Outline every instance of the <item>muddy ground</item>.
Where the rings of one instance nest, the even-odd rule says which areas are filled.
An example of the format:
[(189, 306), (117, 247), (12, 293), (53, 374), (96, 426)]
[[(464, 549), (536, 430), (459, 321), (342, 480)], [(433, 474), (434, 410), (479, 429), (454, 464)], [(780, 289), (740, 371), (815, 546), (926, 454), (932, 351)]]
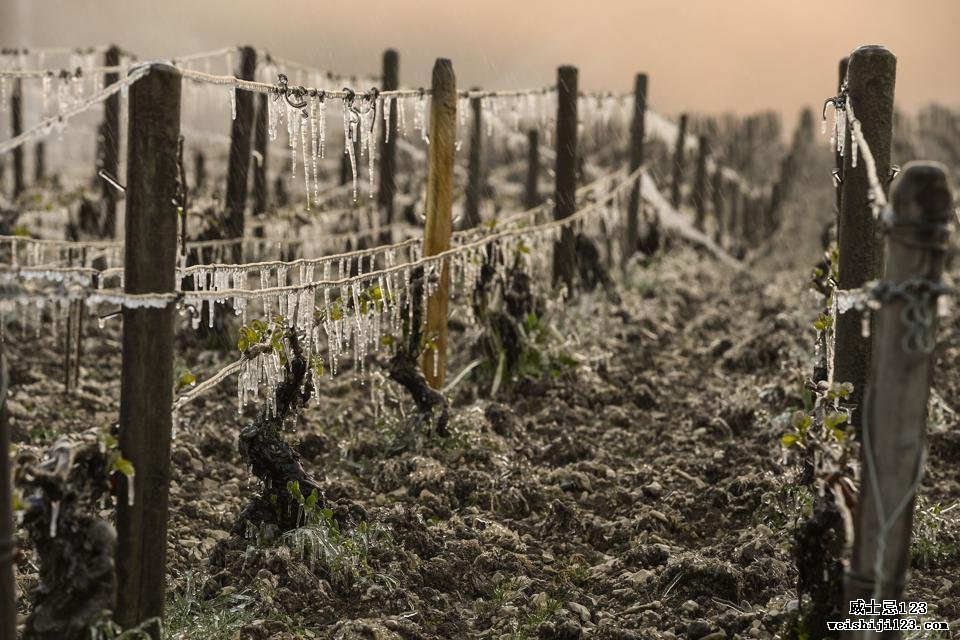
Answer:
[[(821, 161), (806, 164), (799, 188), (784, 210), (785, 227), (738, 272), (680, 243), (618, 276), (619, 303), (600, 293), (585, 294), (545, 319), (557, 330), (552, 345), (576, 361), (522, 376), (488, 399), (490, 381), (478, 368), (452, 390), (452, 436), (445, 438), (409, 434), (396, 406), (402, 394), (390, 389), (382, 412), (371, 398), (370, 386), (351, 369), (326, 382), (289, 437), (320, 486), (339, 530), (327, 532), (328, 550), (303, 557), (294, 543), (231, 534), (237, 516), (256, 488), (237, 451), (237, 435), (251, 416), (238, 414), (234, 381), (184, 411), (172, 453), (168, 638), (509, 639), (775, 638), (797, 603), (792, 543), (802, 507), (792, 496), (793, 467), (783, 462), (784, 415), (802, 406), (802, 381), (813, 373), (816, 297), (807, 288), (810, 270), (819, 257), (819, 230), (832, 214), (827, 153)], [(12, 391), (9, 407), (16, 441), (45, 442), (62, 432), (115, 422), (119, 396), (119, 330), (88, 328), (80, 391), (67, 397), (60, 386), (59, 359), (51, 338), (9, 337)], [(921, 491), (924, 503), (948, 506), (960, 500), (957, 467), (960, 439), (953, 410), (958, 410), (960, 332), (954, 320), (943, 326), (935, 388), (946, 405), (931, 420), (929, 470)], [(960, 619), (956, 514), (937, 531), (937, 557), (914, 569), (907, 595), (930, 602), (935, 620)], [(177, 366), (204, 377), (237, 356), (182, 334)], [(451, 370), (455, 375), (471, 360), (470, 333), (454, 331)], [(36, 564), (20, 566), (19, 585), (27, 592), (36, 585)]]

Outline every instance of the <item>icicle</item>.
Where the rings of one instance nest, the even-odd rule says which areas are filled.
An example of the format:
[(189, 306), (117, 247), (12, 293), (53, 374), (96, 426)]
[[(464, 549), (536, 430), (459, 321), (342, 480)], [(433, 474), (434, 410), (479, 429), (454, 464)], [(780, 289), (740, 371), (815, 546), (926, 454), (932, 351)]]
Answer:
[(275, 96), (268, 96), (268, 126), (269, 138), (271, 141), (275, 141), (277, 137), (278, 113), (278, 108), (276, 103)]
[(859, 146), (858, 137), (855, 130), (851, 126), (851, 143), (850, 147), (851, 157), (851, 164), (852, 168), (856, 168), (858, 163), (858, 156)]
[(58, 533), (58, 522), (60, 510), (60, 501), (51, 501), (51, 519), (49, 529), (49, 534), (50, 538), (56, 538)]
[(234, 84), (228, 88), (230, 97), (231, 113), (231, 119), (236, 121), (237, 113), (237, 88), (236, 84)]
[(398, 111), (397, 130), (403, 137), (406, 137), (406, 120), (405, 111), (406, 109), (404, 99), (398, 99), (397, 102)]
[(349, 157), (352, 175), (353, 185), (353, 196), (354, 202), (357, 198), (357, 168), (354, 144), (357, 140), (358, 130), (357, 123), (355, 121), (356, 115), (350, 105), (344, 100), (343, 107), (343, 116), (345, 147), (345, 152)]
[(382, 105), (384, 124), (384, 131), (385, 135), (384, 139), (388, 144), (390, 137), (390, 127), (391, 105), (393, 98), (389, 98), (383, 99)]
[(314, 203), (319, 202), (319, 180), (317, 168), (319, 149), (319, 143), (317, 129), (317, 100), (311, 97), (309, 105), (309, 117), (311, 141), (311, 169), (314, 188)]
[(321, 159), (325, 158), (325, 144), (326, 122), (326, 103), (321, 96), (319, 107), (319, 125), (320, 147), (320, 157)]
[(51, 87), (51, 76), (45, 75), (42, 80), (42, 102), (44, 115), (48, 114), (49, 106), (49, 102)]
[(126, 477), (127, 483), (127, 502), (128, 506), (134, 506), (135, 502), (135, 473), (131, 473), (130, 475)]
[(302, 114), (299, 123), (302, 160), (304, 178), (306, 201), (306, 207), (309, 212), (311, 202), (310, 191), (310, 165), (308, 161), (307, 128), (302, 121), (303, 116)]
[(378, 101), (372, 104), (368, 113), (368, 120), (367, 124), (364, 128), (365, 134), (365, 140), (367, 148), (369, 183), (370, 190), (369, 197), (374, 198), (375, 187), (374, 183), (375, 179), (376, 141), (375, 129), (377, 121)]
[(287, 124), (288, 140), (291, 151), (291, 179), (296, 178), (296, 151), (297, 131), (296, 131), (298, 120), (292, 107), (288, 104), (286, 108), (288, 121)]

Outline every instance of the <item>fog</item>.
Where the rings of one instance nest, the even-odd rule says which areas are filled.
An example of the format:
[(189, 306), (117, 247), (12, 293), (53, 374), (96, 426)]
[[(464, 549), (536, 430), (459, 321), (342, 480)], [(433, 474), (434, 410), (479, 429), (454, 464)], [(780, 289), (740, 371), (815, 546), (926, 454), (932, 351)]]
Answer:
[(884, 43), (898, 56), (897, 100), (900, 107), (911, 111), (929, 102), (960, 106), (960, 37), (960, 3), (955, 0), (920, 0), (909, 3), (889, 0), (804, 1), (740, 0), (641, 0), (547, 1), (369, 0), (365, 2), (212, 0), (0, 0), (0, 40), (4, 46), (74, 46), (116, 43), (144, 58), (164, 57), (233, 44), (254, 44), (278, 55), (346, 73), (378, 72), (381, 50), (391, 46), (401, 53), (401, 81), (408, 86), (427, 85), (432, 60), (439, 56), (452, 58), (461, 86), (512, 88), (552, 84), (558, 64), (578, 65), (583, 89), (628, 90), (636, 71), (650, 74), (650, 102), (664, 113), (694, 112), (777, 110), (791, 119), (801, 106), (818, 104), (835, 90), (837, 60), (859, 44)]

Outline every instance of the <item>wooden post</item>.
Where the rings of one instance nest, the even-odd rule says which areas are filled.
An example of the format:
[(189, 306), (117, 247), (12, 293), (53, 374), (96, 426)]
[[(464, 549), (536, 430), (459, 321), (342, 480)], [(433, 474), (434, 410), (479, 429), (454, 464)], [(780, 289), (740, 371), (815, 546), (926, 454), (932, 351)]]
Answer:
[[(394, 223), (394, 202), (396, 191), (395, 175), (396, 163), (397, 109), (399, 108), (395, 99), (391, 105), (390, 117), (385, 127), (387, 131), (380, 141), (380, 163), (378, 201), (386, 226)], [(383, 53), (382, 68), (382, 90), (387, 91), (392, 91), (399, 88), (399, 56), (396, 50), (388, 49)]]
[[(642, 73), (635, 76), (634, 100), (634, 108), (631, 126), (631, 138), (629, 158), (628, 174), (632, 174), (644, 164), (645, 115), (648, 84), (647, 75)], [(637, 250), (639, 238), (640, 181), (638, 179), (631, 189), (628, 203), (626, 231), (622, 253), (622, 263), (625, 264)]]
[(468, 182), (465, 195), (465, 215), (464, 228), (472, 228), (477, 226), (481, 223), (480, 212), (480, 205), (482, 186), (482, 168), (481, 164), (482, 144), (482, 111), (480, 98), (472, 98), (470, 102), (472, 117), (470, 136), (470, 145), (468, 161)]
[(540, 205), (539, 185), (540, 169), (539, 140), (539, 133), (537, 129), (532, 129), (528, 131), (528, 163), (523, 203), (526, 210), (532, 209)]
[(198, 150), (194, 157), (194, 171), (195, 175), (194, 184), (194, 192), (198, 193), (202, 191), (206, 185), (207, 176), (205, 164), (205, 156), (202, 150)]
[[(104, 119), (101, 127), (102, 145), (102, 170), (113, 179), (119, 179), (120, 129), (120, 93), (115, 93), (104, 101)], [(103, 236), (113, 238), (116, 234), (117, 191), (108, 181), (101, 179), (102, 214)], [(104, 55), (104, 66), (117, 66), (120, 62), (120, 49), (114, 45), (107, 49)], [(120, 79), (118, 73), (109, 73), (104, 75), (104, 85), (108, 86), (117, 83)]]
[(761, 239), (759, 226), (761, 221), (759, 215), (760, 201), (759, 197), (751, 193), (747, 193), (744, 197), (744, 206), (742, 219), (744, 226), (744, 236), (747, 246), (752, 249), (758, 245)]
[(728, 234), (732, 246), (742, 246), (744, 243), (744, 232), (745, 226), (743, 220), (744, 210), (740, 184), (738, 180), (730, 180), (729, 185), (729, 213), (727, 217), (729, 224)]
[[(14, 81), (13, 90), (11, 96), (11, 138), (20, 135), (23, 131), (22, 106), (22, 80), (18, 78)], [(15, 199), (25, 190), (24, 173), (23, 146), (19, 145), (13, 149), (13, 173), (14, 183), (13, 194)]]
[(687, 114), (681, 114), (678, 127), (678, 136), (675, 145), (672, 182), (671, 187), (671, 204), (676, 210), (680, 207), (683, 179), (684, 181), (685, 163), (685, 147), (688, 118)]
[(728, 222), (725, 213), (724, 182), (722, 167), (717, 163), (711, 176), (710, 185), (710, 190), (712, 197), (712, 204), (716, 224), (715, 237), (717, 244), (722, 245), (723, 240), (727, 233)]
[[(253, 95), (248, 91), (236, 90), (236, 116), (232, 123), (225, 204), (227, 219), (226, 229), (230, 238), (244, 238), (244, 219), (248, 188), (248, 174), (251, 156), (251, 136), (254, 119)], [(245, 80), (254, 80), (256, 64), (256, 52), (253, 47), (245, 46), (240, 49), (240, 58), (238, 77)], [(233, 250), (233, 261), (239, 263), (242, 259), (242, 243), (237, 243)]]
[[(876, 172), (886, 190), (890, 170), (890, 161), (896, 57), (886, 48), (879, 46), (864, 46), (851, 53), (847, 76), (848, 96), (876, 163)], [(859, 157), (855, 168), (852, 163), (851, 145), (848, 128), (843, 174), (842, 199), (838, 231), (839, 245), (839, 288), (845, 290), (855, 289), (880, 276), (882, 259), (877, 227), (872, 212), (868, 195), (869, 186), (865, 162)], [(870, 365), (870, 339), (862, 334), (861, 313), (852, 310), (839, 316), (835, 330), (834, 371), (833, 380), (840, 382), (851, 382), (855, 386), (851, 401), (857, 405), (852, 417), (852, 424), (859, 430), (862, 401)]]
[(267, 211), (268, 205), (267, 165), (268, 157), (268, 95), (263, 93), (257, 95), (257, 107), (254, 137), (254, 147), (260, 159), (254, 162), (253, 177), (253, 214), (261, 214)]
[(707, 171), (708, 141), (705, 135), (698, 136), (698, 148), (696, 168), (692, 198), (695, 209), (695, 228), (701, 231), (705, 230), (705, 223), (707, 212), (707, 191), (708, 183)]
[[(123, 329), (119, 443), (122, 455), (133, 463), (136, 474), (132, 505), (127, 502), (128, 479), (121, 481), (118, 496), (118, 622), (126, 629), (163, 614), (164, 603), (172, 415), (173, 347), (175, 309), (172, 304), (162, 308), (123, 308)], [(127, 213), (125, 249), (125, 292), (137, 294), (174, 292), (177, 218), (174, 201), (178, 176), (177, 156), (180, 116), (181, 73), (173, 66), (154, 63), (149, 74), (131, 86), (129, 96), (129, 158), (127, 170)]]
[[(436, 60), (432, 73), (432, 84), (430, 110), (429, 172), (427, 188), (426, 217), (423, 252), (424, 256), (434, 255), (449, 249), (452, 230), (452, 214), (457, 114), (456, 78), (450, 59), (441, 58)], [(422, 368), (428, 383), (435, 389), (442, 388), (445, 379), (449, 290), (449, 264), (443, 260), (440, 272), (439, 286), (428, 300), (425, 337), (432, 343), (434, 348), (425, 350), (422, 360)]]
[[(909, 162), (892, 189), (892, 219), (888, 221), (883, 284), (901, 293), (881, 299), (882, 305), (876, 314), (869, 390), (864, 404), (861, 452), (863, 475), (857, 508), (853, 554), (846, 582), (842, 611), (847, 615), (851, 599), (902, 600), (907, 570), (910, 564), (910, 545), (914, 496), (922, 471), (928, 400), (934, 364), (933, 351), (936, 342), (937, 316), (936, 288), (940, 286), (945, 256), (950, 246), (950, 227), (953, 216), (953, 194), (946, 166), (932, 162)], [(857, 69), (856, 53), (851, 63), (851, 74)], [(844, 636), (857, 639), (867, 637), (862, 633)]]
[(34, 183), (38, 184), (44, 180), (46, 176), (45, 167), (45, 143), (42, 141), (38, 141), (35, 146), (35, 155), (34, 159), (35, 163)]
[[(557, 118), (555, 182), (555, 220), (569, 217), (576, 209), (576, 197), (578, 154), (577, 143), (578, 113), (577, 109), (578, 95), (578, 69), (572, 66), (563, 66), (558, 69), (557, 96), (558, 111)], [(553, 271), (553, 281), (555, 285), (561, 279), (566, 286), (568, 294), (572, 293), (577, 266), (574, 229), (568, 225), (562, 228), (560, 240), (554, 246)]]
[(0, 618), (0, 640), (16, 640), (16, 588), (14, 559), (16, 554), (12, 501), (9, 424), (6, 407), (6, 399), (8, 388), (7, 368), (2, 343), (0, 343), (0, 611), (6, 612)]

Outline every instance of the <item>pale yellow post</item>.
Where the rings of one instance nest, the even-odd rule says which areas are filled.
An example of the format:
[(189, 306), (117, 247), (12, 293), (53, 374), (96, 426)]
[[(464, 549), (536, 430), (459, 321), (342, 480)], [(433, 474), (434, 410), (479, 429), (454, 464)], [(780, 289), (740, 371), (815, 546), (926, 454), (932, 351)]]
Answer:
[[(452, 230), (452, 210), (457, 111), (456, 80), (451, 61), (441, 58), (436, 60), (432, 75), (432, 93), (430, 115), (429, 173), (427, 186), (426, 217), (423, 251), (424, 256), (434, 255), (449, 249)], [(438, 389), (442, 387), (445, 379), (449, 290), (449, 265), (443, 261), (438, 288), (428, 299), (425, 337), (438, 353), (432, 348), (425, 349), (421, 366), (431, 387)]]

